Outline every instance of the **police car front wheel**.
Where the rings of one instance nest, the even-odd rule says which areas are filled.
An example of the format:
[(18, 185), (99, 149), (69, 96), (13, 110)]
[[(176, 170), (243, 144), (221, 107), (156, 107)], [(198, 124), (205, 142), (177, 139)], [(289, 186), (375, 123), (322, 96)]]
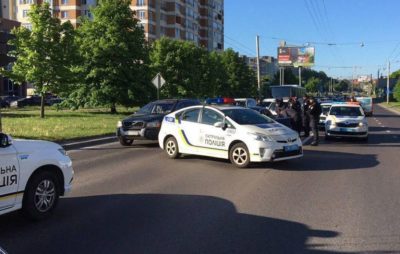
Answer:
[(47, 171), (42, 171), (32, 176), (27, 186), (23, 201), (23, 211), (25, 215), (32, 219), (37, 220), (43, 219), (49, 216), (58, 203), (60, 186), (55, 174)]
[(241, 143), (237, 143), (239, 144), (235, 144), (230, 150), (230, 161), (236, 166), (240, 168), (244, 168), (248, 166), (250, 163), (250, 156), (247, 148), (245, 144)]
[(170, 158), (174, 159), (179, 157), (180, 156), (178, 144), (175, 138), (174, 137), (170, 137), (166, 140), (165, 145), (165, 150), (169, 158)]

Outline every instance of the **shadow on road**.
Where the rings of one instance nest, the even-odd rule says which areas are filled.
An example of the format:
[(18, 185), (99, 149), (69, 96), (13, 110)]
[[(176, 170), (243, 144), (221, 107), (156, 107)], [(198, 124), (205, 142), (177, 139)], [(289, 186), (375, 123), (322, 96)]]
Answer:
[(296, 160), (285, 161), (277, 164), (271, 164), (270, 167), (279, 170), (307, 171), (341, 170), (348, 170), (361, 169), (372, 168), (376, 167), (379, 163), (376, 155), (372, 154), (357, 154), (353, 153), (333, 152), (329, 151), (309, 150), (305, 150), (303, 158)]
[(109, 150), (118, 150), (129, 149), (148, 148), (159, 148), (159, 144), (157, 143), (153, 143), (135, 144), (135, 143), (130, 146), (124, 146), (120, 145), (112, 147), (87, 147), (79, 149), (77, 150), (90, 150), (94, 151)]
[(306, 243), (310, 237), (323, 238), (332, 238), (338, 236), (337, 232), (312, 229), (303, 224), (295, 222), (240, 213), (235, 208), (234, 204), (224, 199), (205, 196), (173, 195), (116, 195), (70, 198), (62, 199), (53, 217), (45, 221), (35, 223), (26, 221), (16, 213), (0, 217), (0, 245), (12, 254), (23, 253), (171, 253), (214, 253), (218, 254), (226, 253), (340, 253), (314, 249)]

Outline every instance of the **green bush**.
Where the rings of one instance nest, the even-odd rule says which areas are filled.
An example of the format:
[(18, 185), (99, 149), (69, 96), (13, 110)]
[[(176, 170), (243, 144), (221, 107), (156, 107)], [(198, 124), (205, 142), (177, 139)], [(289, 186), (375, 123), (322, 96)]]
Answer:
[(395, 86), (393, 94), (393, 96), (399, 103), (400, 101), (400, 78), (399, 80)]

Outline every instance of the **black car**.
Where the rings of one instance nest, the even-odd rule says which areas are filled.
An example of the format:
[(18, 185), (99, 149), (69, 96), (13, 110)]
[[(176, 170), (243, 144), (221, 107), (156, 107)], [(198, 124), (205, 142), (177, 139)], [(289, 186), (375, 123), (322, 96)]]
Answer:
[(23, 98), (18, 100), (11, 103), (11, 106), (16, 107), (33, 106), (40, 106), (41, 104), (41, 97), (39, 96), (31, 96), (29, 97)]
[(121, 145), (128, 146), (132, 144), (135, 139), (157, 140), (160, 129), (164, 116), (174, 111), (187, 107), (201, 104), (198, 100), (190, 99), (169, 99), (165, 100), (159, 100), (148, 104), (142, 107), (139, 111), (132, 115), (124, 119), (118, 123), (116, 134), (119, 140)]

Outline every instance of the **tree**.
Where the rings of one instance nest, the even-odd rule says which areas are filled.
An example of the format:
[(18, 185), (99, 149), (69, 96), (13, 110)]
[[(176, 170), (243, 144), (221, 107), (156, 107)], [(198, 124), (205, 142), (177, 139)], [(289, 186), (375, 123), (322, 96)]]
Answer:
[(208, 52), (203, 48), (197, 47), (194, 43), (186, 41), (180, 41), (169, 39), (164, 37), (153, 43), (150, 53), (151, 67), (153, 74), (160, 73), (165, 78), (166, 82), (161, 91), (161, 95), (168, 98), (175, 97), (203, 97), (209, 95), (211, 92), (207, 74), (212, 73), (208, 67), (211, 60), (208, 55)]
[(146, 101), (151, 97), (155, 90), (151, 83), (148, 68), (148, 49), (145, 41), (144, 30), (140, 25), (138, 19), (134, 18), (134, 12), (129, 8), (131, 1), (127, 0), (101, 0), (93, 11), (93, 20), (83, 19), (82, 24), (78, 29), (77, 45), (79, 45), (79, 50), (80, 58), (75, 70), (81, 81), (76, 86), (70, 98), (71, 101), (78, 107), (89, 105), (96, 106), (100, 105), (110, 107), (112, 113), (116, 113), (116, 105), (119, 104), (126, 106), (130, 106), (134, 103)]
[(396, 71), (392, 73), (391, 72), (390, 78), (399, 79), (400, 79), (400, 69)]
[(400, 101), (400, 79), (396, 84), (393, 91), (393, 96), (399, 103)]
[(305, 87), (307, 91), (307, 92), (314, 93), (318, 92), (318, 86), (321, 82), (321, 80), (320, 79), (315, 77), (311, 77), (307, 82), (305, 86)]
[[(298, 84), (299, 82), (298, 77), (293, 73), (294, 69), (292, 68), (285, 68), (284, 71), (284, 84)], [(272, 83), (276, 85), (279, 85), (280, 83), (280, 72), (278, 71), (275, 75), (273, 80)], [(303, 80), (305, 80), (304, 78)]]
[(340, 92), (345, 92), (349, 90), (350, 85), (350, 81), (346, 80), (342, 80), (337, 84), (335, 84), (334, 89), (335, 91)]
[(221, 53), (221, 62), (224, 67), (226, 75), (226, 80), (224, 80), (223, 89), (224, 93), (223, 96), (244, 97), (254, 97), (258, 95), (257, 90), (256, 75), (254, 71), (248, 66), (243, 58), (239, 56), (239, 54), (231, 49), (228, 49)]
[(40, 117), (44, 118), (44, 112), (45, 96), (46, 92), (51, 92), (55, 93), (63, 91), (70, 80), (71, 76), (71, 68), (75, 54), (74, 41), (74, 29), (70, 22), (66, 22), (62, 24), (58, 18), (53, 17), (48, 3), (37, 5), (33, 5), (28, 13), (29, 19), (32, 25), (32, 30), (22, 27), (14, 28), (11, 33), (16, 37), (9, 42), (13, 48), (9, 55), (17, 60), (12, 65), (11, 71), (1, 70), (1, 74), (10, 77), (14, 82), (21, 83), (27, 81), (33, 85), (36, 91), (41, 97), (41, 110)]

